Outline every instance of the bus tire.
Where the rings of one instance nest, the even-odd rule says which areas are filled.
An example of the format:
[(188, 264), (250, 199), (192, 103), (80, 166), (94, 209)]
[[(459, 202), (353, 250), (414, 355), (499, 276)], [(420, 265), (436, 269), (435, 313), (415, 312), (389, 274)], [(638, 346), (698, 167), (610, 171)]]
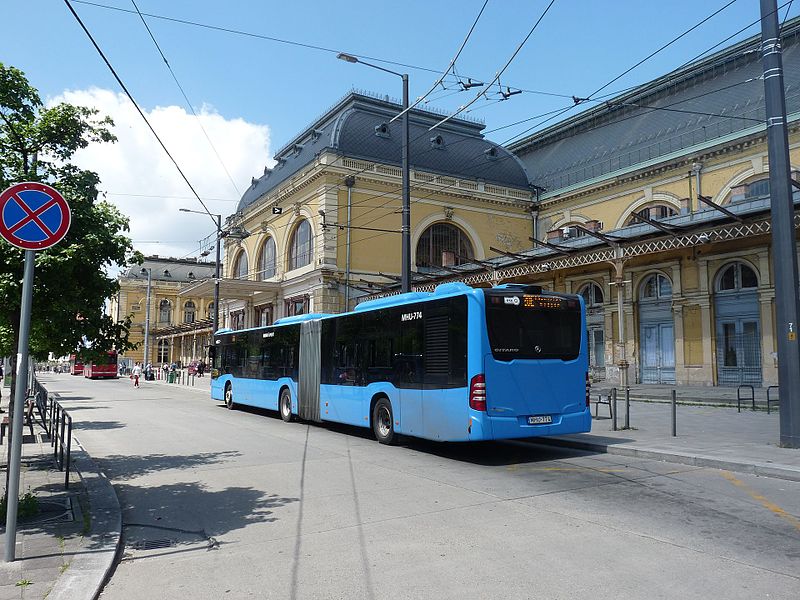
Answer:
[(393, 413), (391, 404), (387, 397), (383, 397), (378, 399), (373, 408), (372, 417), (372, 426), (374, 435), (379, 443), (390, 445), (395, 441), (395, 435), (393, 421)]
[(224, 397), (224, 401), (226, 406), (229, 410), (233, 410), (235, 408), (235, 404), (233, 400), (232, 386), (228, 383), (225, 388)]
[(279, 412), (281, 417), (284, 422), (291, 422), (293, 419), (292, 411), (291, 394), (288, 388), (283, 388), (280, 394), (279, 401)]

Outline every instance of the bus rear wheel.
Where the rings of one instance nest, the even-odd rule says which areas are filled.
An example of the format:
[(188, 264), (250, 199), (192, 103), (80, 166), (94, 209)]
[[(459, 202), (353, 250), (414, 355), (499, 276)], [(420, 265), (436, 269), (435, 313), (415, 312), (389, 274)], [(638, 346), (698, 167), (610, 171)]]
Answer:
[(281, 418), (285, 422), (291, 422), (293, 417), (292, 412), (291, 395), (288, 389), (282, 389), (279, 400), (279, 410)]
[(225, 387), (224, 400), (226, 406), (229, 410), (233, 410), (235, 408), (235, 404), (233, 398), (232, 386), (230, 385)]
[(395, 435), (393, 423), (393, 414), (390, 401), (386, 398), (380, 398), (373, 407), (372, 418), (372, 424), (373, 432), (377, 440), (382, 444), (392, 444), (395, 439)]

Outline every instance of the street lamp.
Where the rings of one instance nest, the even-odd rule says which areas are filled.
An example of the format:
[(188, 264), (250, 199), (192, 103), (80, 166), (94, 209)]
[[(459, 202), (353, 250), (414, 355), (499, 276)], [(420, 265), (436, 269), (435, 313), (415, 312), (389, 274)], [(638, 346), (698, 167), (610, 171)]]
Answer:
[(221, 218), (221, 214), (215, 214), (183, 208), (180, 208), (179, 211), (188, 213), (207, 214), (216, 218), (216, 245), (214, 297), (214, 306), (212, 332), (212, 344), (214, 335), (218, 329), (219, 323), (219, 289), (221, 273), (220, 272), (220, 244), (222, 235)]
[(149, 357), (149, 340), (150, 318), (151, 292), (152, 269), (143, 267), (140, 272), (142, 276), (147, 275), (146, 310), (145, 328), (144, 337), (144, 365), (146, 365), (150, 362)]
[(344, 53), (338, 53), (337, 58), (349, 63), (359, 63), (369, 67), (401, 77), (403, 84), (402, 140), (402, 253), (402, 262), (401, 283), (403, 292), (411, 292), (411, 259), (410, 236), (410, 184), (409, 161), (409, 105), (408, 76), (362, 60), (355, 56)]

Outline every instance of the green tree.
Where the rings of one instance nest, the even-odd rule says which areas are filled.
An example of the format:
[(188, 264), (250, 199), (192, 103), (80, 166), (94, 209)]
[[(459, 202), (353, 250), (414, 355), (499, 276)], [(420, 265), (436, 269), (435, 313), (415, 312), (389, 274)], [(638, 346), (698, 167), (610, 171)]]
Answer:
[[(84, 353), (90, 355), (115, 348), (122, 352), (134, 347), (128, 340), (130, 317), (118, 322), (104, 313), (105, 302), (118, 291), (118, 282), (105, 274), (110, 267), (141, 263), (142, 256), (133, 250), (132, 241), (126, 234), (129, 230), (129, 220), (113, 206), (98, 197), (99, 176), (92, 171), (80, 169), (69, 162), (76, 152), (92, 143), (110, 143), (116, 140), (110, 130), (113, 124), (110, 118), (99, 116), (96, 109), (62, 103), (48, 108), (20, 70), (0, 63), (0, 190), (20, 181), (39, 181), (55, 187), (69, 203), (72, 216), (71, 229), (60, 243), (36, 254), (30, 345), (31, 356), (43, 359), (49, 351), (59, 355), (69, 354), (87, 342), (92, 348)], [(17, 347), (24, 259), (24, 251), (0, 241), (0, 355), (15, 355)]]

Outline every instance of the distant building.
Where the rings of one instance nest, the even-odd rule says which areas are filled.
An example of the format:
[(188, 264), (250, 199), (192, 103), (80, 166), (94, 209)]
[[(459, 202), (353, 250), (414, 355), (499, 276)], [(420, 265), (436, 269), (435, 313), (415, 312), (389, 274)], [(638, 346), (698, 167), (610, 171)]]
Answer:
[[(213, 313), (213, 296), (185, 295), (180, 290), (193, 282), (213, 279), (215, 264), (193, 260), (148, 256), (142, 265), (130, 266), (118, 276), (120, 290), (110, 307), (111, 315), (117, 318), (132, 317), (130, 342), (142, 342), (137, 349), (124, 354), (123, 358), (133, 362), (151, 362), (155, 364), (178, 362), (185, 364), (192, 360), (207, 356)], [(147, 304), (148, 271), (151, 271), (150, 296), (150, 342), (149, 357), (144, 357), (144, 340)]]
[[(269, 324), (279, 317), (311, 312), (341, 312), (354, 307), (359, 297), (396, 284), (401, 274), (401, 120), (391, 121), (402, 110), (398, 103), (360, 93), (350, 93), (275, 154), (276, 165), (256, 177), (225, 225), (224, 277), (221, 283), (222, 325), (236, 329)], [(432, 131), (427, 130), (444, 116), (415, 108), (410, 114), (412, 268), (416, 285), (429, 280), (427, 273), (443, 269), (454, 272), (494, 254), (493, 247), (510, 253), (529, 247), (532, 195), (523, 164), (507, 150), (482, 138), (483, 123), (461, 118), (453, 119)], [(214, 282), (206, 281), (187, 286), (182, 294), (209, 295)]]

